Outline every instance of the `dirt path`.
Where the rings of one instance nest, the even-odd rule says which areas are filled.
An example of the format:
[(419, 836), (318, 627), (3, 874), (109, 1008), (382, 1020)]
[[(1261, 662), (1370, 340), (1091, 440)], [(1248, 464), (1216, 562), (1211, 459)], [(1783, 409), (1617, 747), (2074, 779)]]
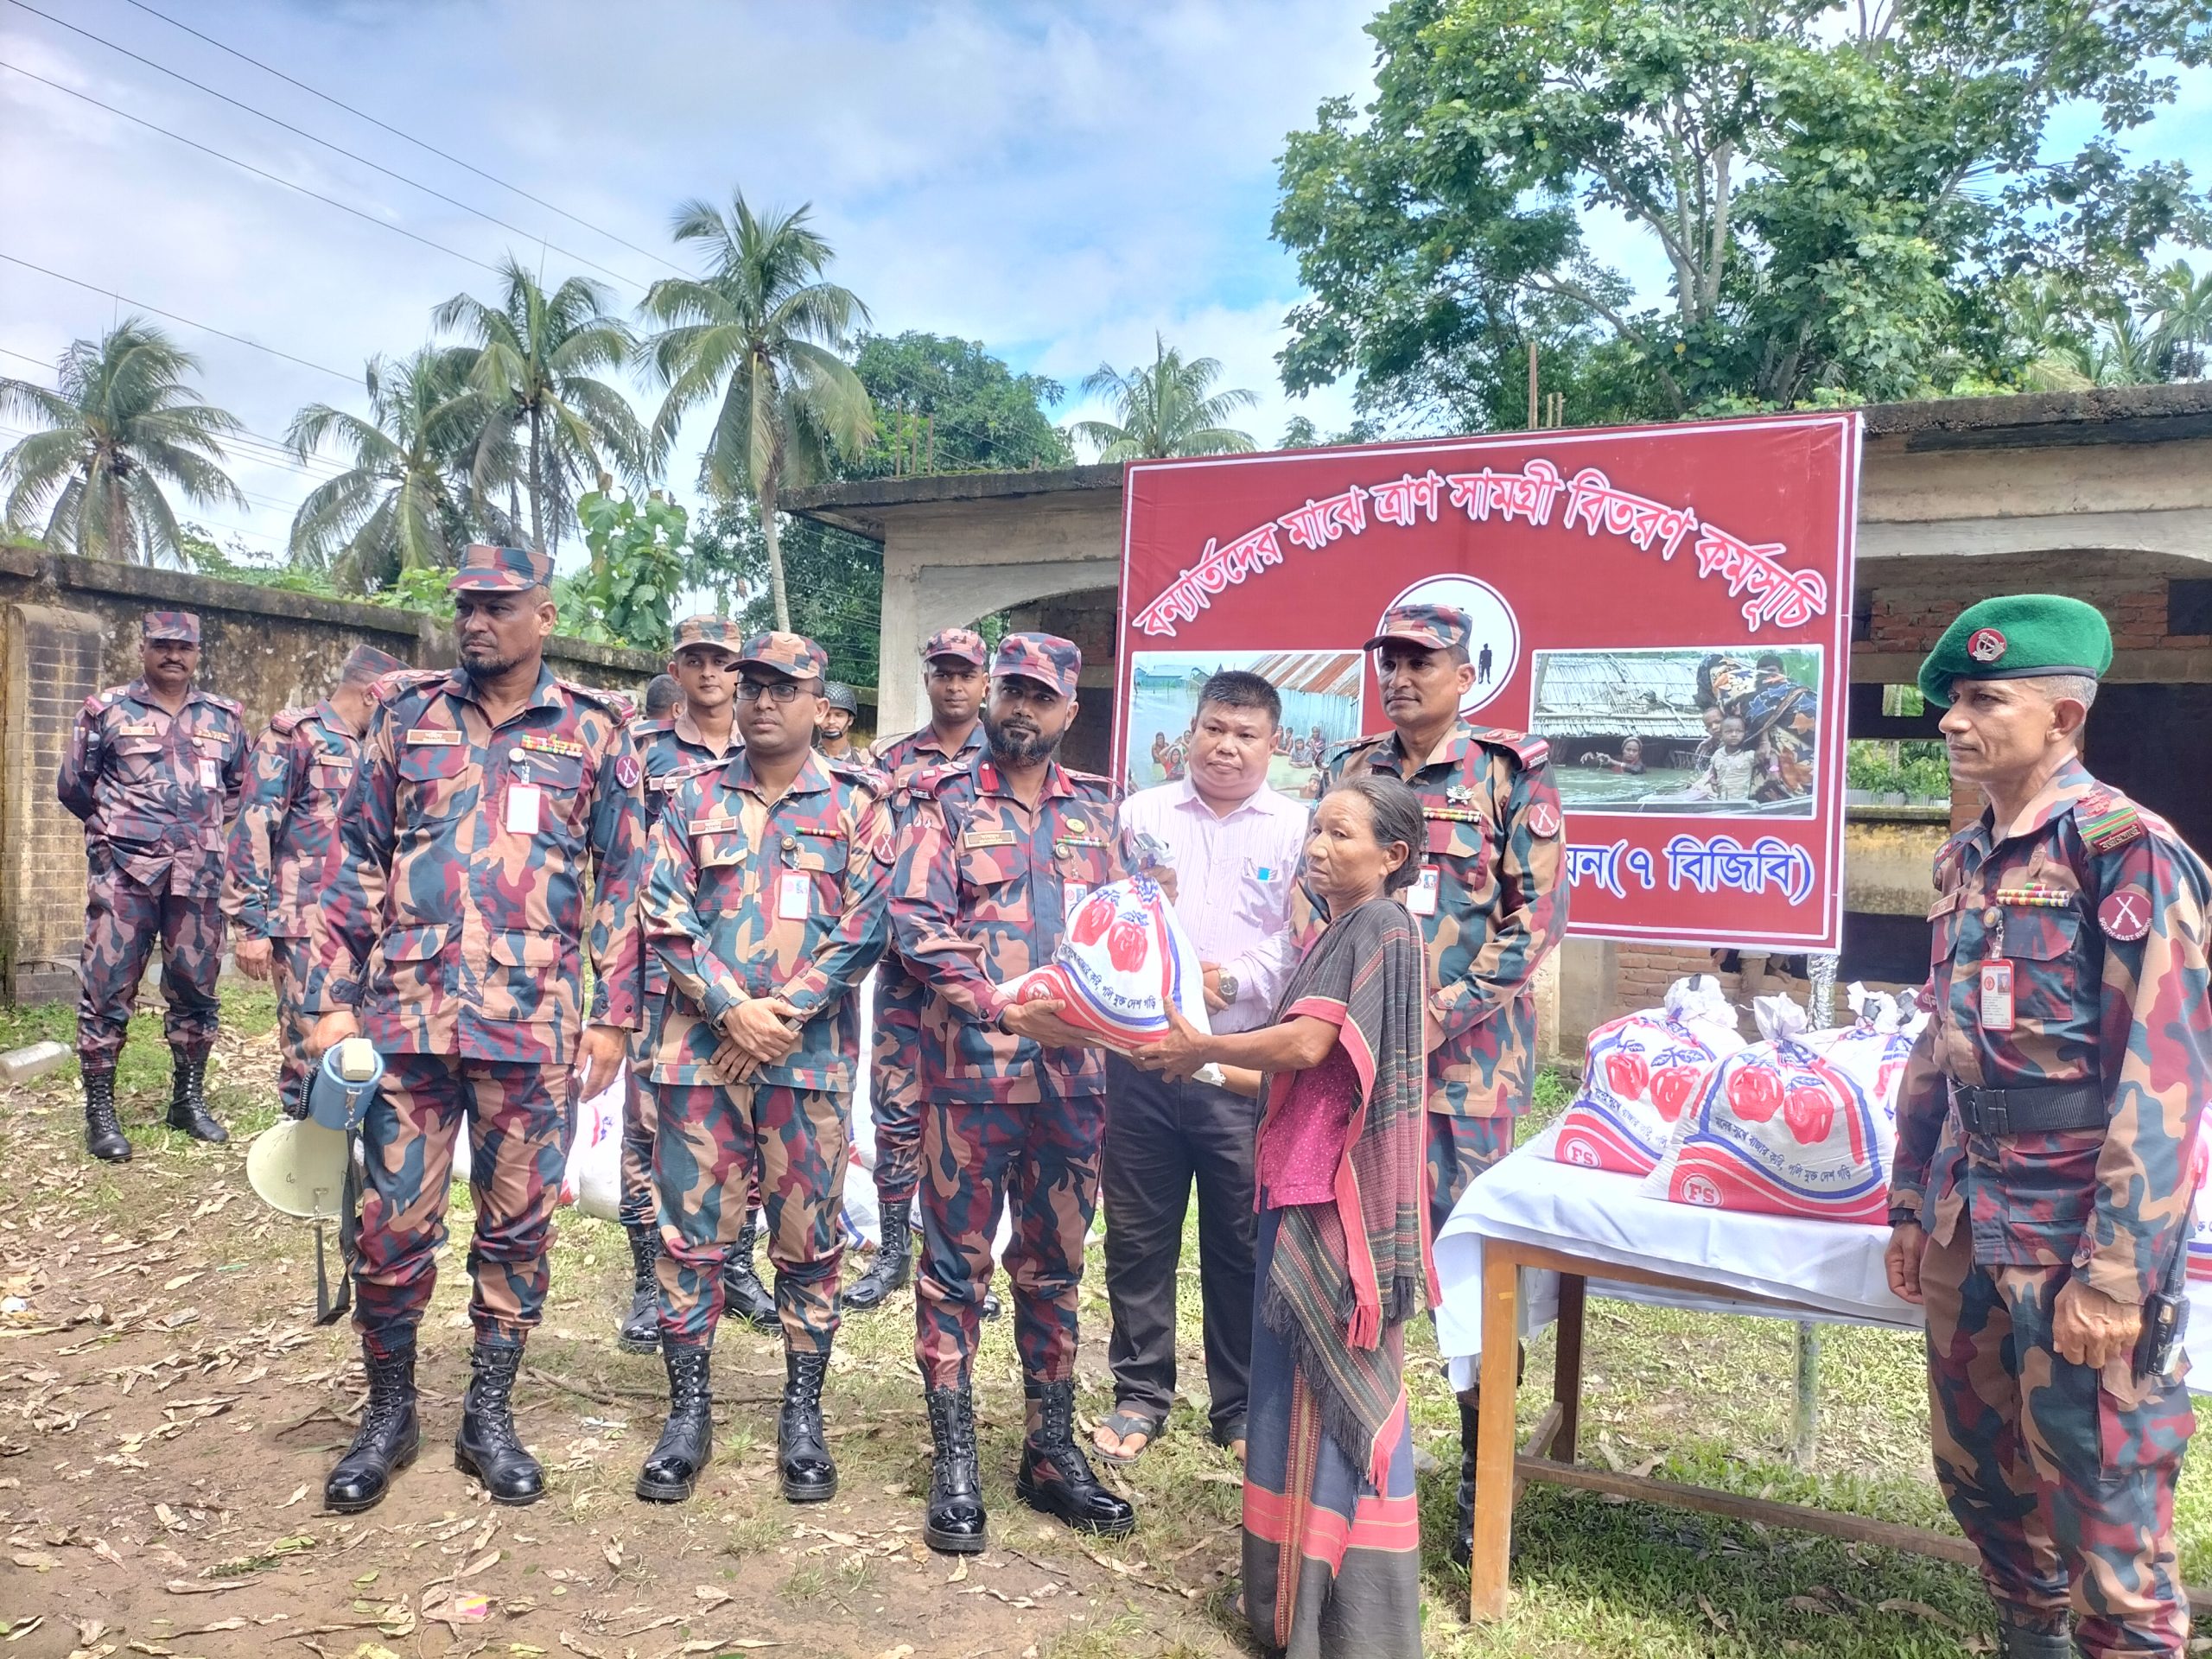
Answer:
[[(467, 1369), (465, 1245), (448, 1245), (423, 1342), (423, 1455), (379, 1509), (352, 1520), (320, 1512), (321, 1482), (350, 1433), (362, 1385), (351, 1331), (313, 1326), (313, 1235), (266, 1211), (245, 1185), (243, 1144), (210, 1150), (157, 1133), (118, 1171), (86, 1160), (68, 1087), (0, 1090), (0, 1656), (106, 1656), (550, 1654), (627, 1659), (786, 1649), (808, 1659), (1239, 1652), (1222, 1610), (1236, 1549), (1236, 1477), (1204, 1447), (1149, 1461), (1136, 1495), (1148, 1524), (1119, 1548), (1089, 1544), (1020, 1507), (1010, 1492), (1020, 1402), (1002, 1327), (986, 1357), (981, 1408), (993, 1548), (962, 1566), (919, 1544), (928, 1437), (912, 1365), (909, 1300), (847, 1327), (827, 1402), (843, 1479), (838, 1501), (802, 1510), (784, 1503), (774, 1487), (772, 1412), (782, 1370), (776, 1344), (727, 1329), (716, 1355), (717, 1459), (692, 1503), (647, 1507), (629, 1489), (662, 1412), (658, 1362), (616, 1354), (610, 1331), (627, 1272), (618, 1230), (565, 1217), (549, 1313), (518, 1395), (522, 1433), (549, 1469), (548, 1497), (526, 1510), (496, 1509), (453, 1469), (448, 1448)], [(248, 1038), (223, 1053), (233, 1109), (257, 1093), (267, 1044)]]

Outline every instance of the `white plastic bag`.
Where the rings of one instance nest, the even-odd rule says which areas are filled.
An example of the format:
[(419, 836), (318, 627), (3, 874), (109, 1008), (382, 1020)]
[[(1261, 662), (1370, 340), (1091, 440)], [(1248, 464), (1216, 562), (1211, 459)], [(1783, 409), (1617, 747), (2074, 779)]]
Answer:
[(1700, 975), (1676, 980), (1667, 990), (1662, 1008), (1631, 1014), (1598, 1027), (1588, 1038), (1581, 1090), (1562, 1115), (1552, 1155), (1560, 1162), (1634, 1174), (1648, 1174), (1664, 1155), (1683, 1113), (1701, 1094), (1714, 1066), (1745, 1046), (1738, 1028), (1738, 1015), (1713, 975)]
[(1070, 1026), (1101, 1037), (1108, 1046), (1125, 1050), (1160, 1039), (1169, 1030), (1166, 1010), (1171, 1004), (1200, 1032), (1210, 1032), (1200, 963), (1163, 891), (1148, 876), (1138, 875), (1097, 888), (1077, 903), (1052, 961), (998, 988), (1018, 1001), (1056, 1000), (1062, 1004), (1059, 1018)]

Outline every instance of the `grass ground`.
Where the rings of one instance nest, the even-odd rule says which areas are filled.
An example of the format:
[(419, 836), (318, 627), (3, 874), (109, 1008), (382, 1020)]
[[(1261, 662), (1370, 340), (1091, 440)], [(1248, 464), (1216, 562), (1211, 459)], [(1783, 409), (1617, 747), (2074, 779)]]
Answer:
[[(1250, 1652), (1234, 1613), (1240, 1486), (1234, 1460), (1205, 1441), (1196, 1294), (1184, 1301), (1185, 1387), (1166, 1437), (1128, 1473), (1141, 1529), (1121, 1547), (1087, 1546), (1014, 1500), (1020, 1388), (1007, 1321), (988, 1327), (978, 1377), (992, 1550), (962, 1567), (918, 1544), (928, 1441), (911, 1357), (911, 1299), (846, 1325), (827, 1404), (843, 1484), (833, 1504), (795, 1510), (774, 1492), (772, 1404), (782, 1371), (773, 1341), (727, 1327), (717, 1351), (717, 1460), (695, 1502), (675, 1509), (638, 1504), (628, 1488), (659, 1423), (660, 1367), (611, 1346), (629, 1265), (619, 1229), (569, 1214), (560, 1224), (547, 1325), (532, 1342), (519, 1421), (550, 1472), (549, 1498), (526, 1511), (493, 1511), (443, 1456), (467, 1370), (464, 1249), (448, 1246), (424, 1334), (425, 1453), (382, 1508), (354, 1522), (315, 1512), (321, 1476), (347, 1436), (360, 1385), (349, 1332), (312, 1326), (313, 1236), (263, 1209), (245, 1187), (241, 1141), (274, 1120), (272, 1010), (265, 995), (232, 987), (215, 1076), (233, 1146), (202, 1149), (151, 1126), (165, 1095), (167, 1057), (151, 1015), (136, 1024), (120, 1077), (137, 1160), (113, 1170), (83, 1157), (73, 1071), (0, 1097), (0, 1294), (23, 1300), (0, 1324), (0, 1654), (316, 1654), (323, 1659), (481, 1652), (651, 1659), (785, 1647), (820, 1659), (1076, 1659)], [(1408, 1342), (1416, 1439), (1442, 1465), (1421, 1479), (1427, 1651), (1460, 1659), (1515, 1656), (1932, 1656), (1993, 1649), (1988, 1606), (1968, 1572), (1888, 1552), (1537, 1486), (1520, 1503), (1510, 1617), (1479, 1630), (1465, 1623), (1465, 1578), (1444, 1559), (1457, 1458), (1457, 1414), (1424, 1325)], [(1836, 1327), (1825, 1333), (1820, 1457), (1808, 1473), (1789, 1465), (1792, 1326), (1594, 1302), (1590, 1313), (1583, 1456), (1684, 1479), (1931, 1525), (1947, 1524), (1927, 1471), (1925, 1408), (1916, 1344), (1894, 1334)], [(1106, 1410), (1103, 1283), (1096, 1255), (1084, 1289), (1084, 1409)], [(2212, 1500), (2202, 1480), (2184, 1478), (2179, 1510), (2186, 1569), (2212, 1573)], [(0, 1047), (71, 1033), (67, 1010), (0, 1011)], [(1549, 1336), (1531, 1348), (1530, 1377), (1548, 1375)], [(465, 1240), (470, 1216), (460, 1190), (449, 1224)]]

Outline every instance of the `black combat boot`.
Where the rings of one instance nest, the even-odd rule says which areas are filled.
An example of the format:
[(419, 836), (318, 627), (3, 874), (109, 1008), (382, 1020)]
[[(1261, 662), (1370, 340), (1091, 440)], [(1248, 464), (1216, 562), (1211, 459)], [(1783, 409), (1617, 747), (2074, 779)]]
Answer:
[(736, 1239), (723, 1276), (724, 1313), (743, 1319), (763, 1332), (775, 1332), (781, 1327), (773, 1297), (760, 1282), (754, 1268), (754, 1245), (760, 1232), (758, 1209), (748, 1211), (746, 1222)]
[[(903, 1204), (885, 1209), (881, 1243), (870, 1267), (840, 1299), (845, 1312), (864, 1312), (880, 1306), (893, 1292), (910, 1283), (912, 1266), (912, 1231), (906, 1217), (906, 1205)], [(898, 1219), (891, 1218), (894, 1208)]]
[(372, 1508), (386, 1496), (391, 1476), (414, 1461), (420, 1446), (415, 1381), (416, 1350), (411, 1344), (385, 1358), (363, 1350), (369, 1390), (355, 1438), (325, 1481), (325, 1508), (340, 1514), (354, 1514)]
[(670, 1382), (671, 1407), (664, 1427), (638, 1478), (634, 1491), (641, 1500), (667, 1503), (683, 1502), (691, 1497), (697, 1476), (710, 1460), (712, 1450), (710, 1349), (703, 1345), (681, 1345), (664, 1341), (662, 1350)]
[(1471, 1566), (1478, 1421), (1478, 1395), (1471, 1389), (1459, 1395), (1461, 1440), (1461, 1467), (1456, 1497), (1455, 1528), (1449, 1548), (1450, 1560), (1463, 1567)]
[(521, 1342), (494, 1342), (480, 1338), (471, 1353), (472, 1379), (464, 1398), (461, 1420), (455, 1442), (455, 1466), (480, 1483), (495, 1503), (522, 1506), (535, 1502), (543, 1492), (543, 1468), (521, 1444), (512, 1421), (512, 1394), (524, 1351)]
[(114, 1096), (114, 1073), (111, 1071), (85, 1072), (82, 1077), (86, 1127), (86, 1147), (91, 1155), (105, 1162), (124, 1163), (131, 1160), (132, 1147), (119, 1128)]
[(979, 1318), (984, 1321), (991, 1321), (1001, 1317), (1001, 1302), (995, 1291), (987, 1290), (979, 1308)]
[(925, 1542), (934, 1551), (958, 1554), (981, 1554), (985, 1548), (987, 1519), (982, 1498), (971, 1390), (965, 1383), (958, 1387), (929, 1389), (925, 1396), (933, 1442), (934, 1459), (924, 1529)]
[(200, 1141), (216, 1144), (225, 1143), (230, 1139), (225, 1128), (207, 1111), (203, 1084), (208, 1057), (205, 1052), (196, 1053), (173, 1048), (173, 1093), (166, 1120), (168, 1126)]
[(791, 1503), (824, 1503), (835, 1497), (837, 1488), (837, 1472), (824, 1437), (821, 1408), (822, 1392), (828, 1363), (826, 1353), (786, 1353), (786, 1382), (778, 1418), (779, 1463), (782, 1495)]
[(618, 1349), (635, 1355), (653, 1352), (659, 1348), (659, 1302), (656, 1268), (661, 1249), (658, 1228), (649, 1224), (626, 1226), (634, 1265), (633, 1294), (630, 1310), (618, 1328)]
[(1040, 1422), (1025, 1439), (1016, 1494), (1033, 1509), (1055, 1516), (1075, 1529), (1117, 1538), (1128, 1535), (1136, 1523), (1131, 1504), (1099, 1484), (1073, 1436), (1074, 1384), (1071, 1381), (1025, 1383), (1025, 1395), (1039, 1404)]

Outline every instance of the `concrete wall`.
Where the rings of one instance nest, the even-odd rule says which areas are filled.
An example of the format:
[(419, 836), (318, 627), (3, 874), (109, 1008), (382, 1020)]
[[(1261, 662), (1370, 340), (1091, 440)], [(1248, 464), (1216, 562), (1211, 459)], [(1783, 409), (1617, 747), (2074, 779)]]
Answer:
[[(0, 986), (12, 1002), (72, 998), (82, 935), (86, 867), (81, 826), (54, 799), (54, 776), (86, 697), (137, 677), (137, 621), (147, 609), (189, 609), (202, 619), (204, 685), (244, 703), (254, 735), (279, 709), (318, 701), (335, 682), (340, 663), (356, 645), (371, 644), (419, 667), (450, 666), (454, 649), (449, 628), (422, 614), (158, 570), (46, 555), (36, 548), (0, 547)], [(547, 655), (556, 674), (587, 684), (639, 689), (661, 665), (645, 653), (556, 638)]]

